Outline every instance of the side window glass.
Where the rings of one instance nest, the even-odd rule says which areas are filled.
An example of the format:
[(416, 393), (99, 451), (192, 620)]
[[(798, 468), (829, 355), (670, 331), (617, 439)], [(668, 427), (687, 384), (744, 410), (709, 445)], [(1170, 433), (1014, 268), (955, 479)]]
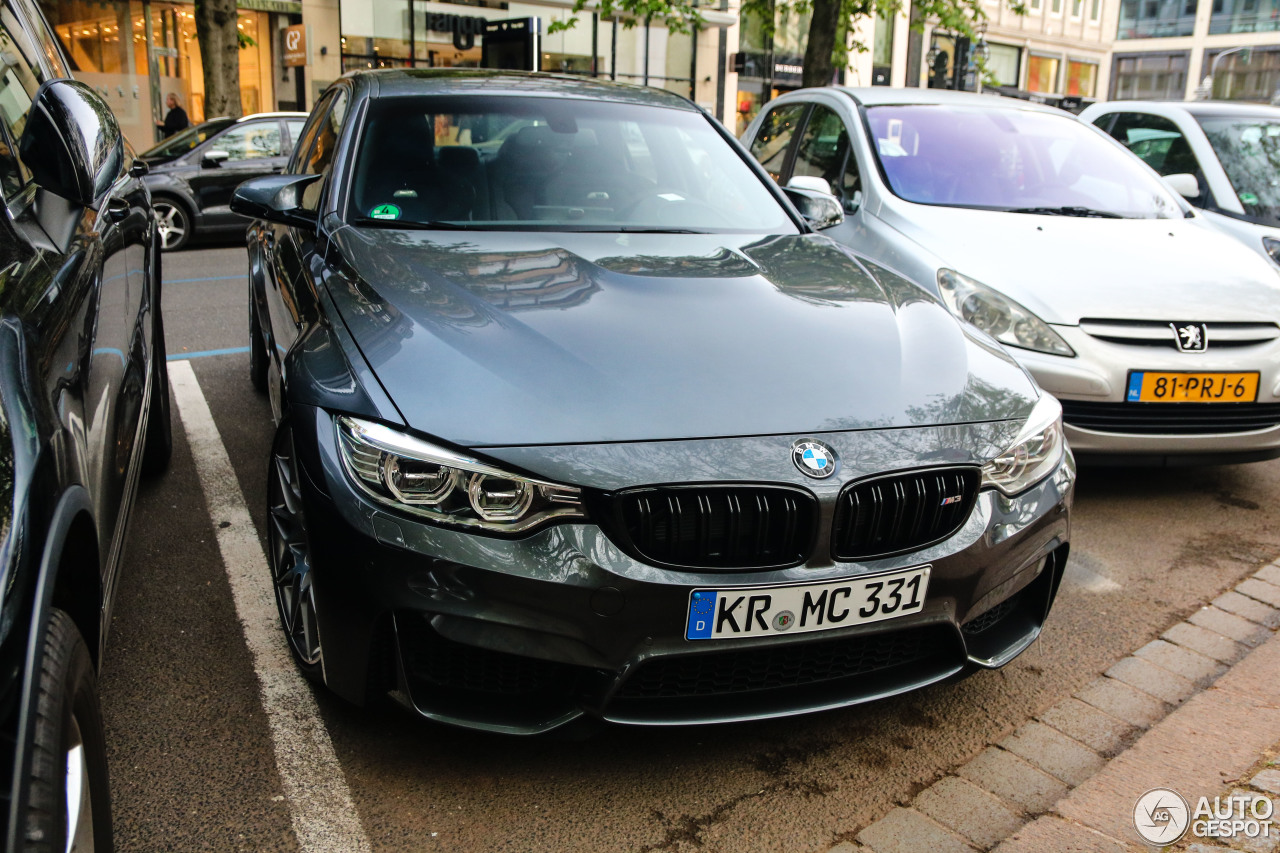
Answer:
[(297, 146), (302, 135), (305, 125), (305, 120), (288, 120), (286, 123), (289, 138), (288, 147), (291, 149)]
[(295, 137), (295, 147), (286, 171), (290, 174), (303, 174), (307, 154), (323, 121), (327, 118), (327, 113), (335, 95), (331, 94), (320, 100), (307, 120), (301, 133)]
[(775, 108), (766, 115), (750, 148), (750, 152), (764, 167), (775, 181), (781, 181), (789, 146), (806, 108), (806, 104), (791, 104)]
[(22, 134), (32, 102), (43, 76), (26, 35), (8, 7), (0, 13), (0, 119), (4, 132), (0, 132), (0, 183), (7, 199), (12, 199), (31, 177), (17, 155), (16, 145)]
[(1201, 196), (1187, 200), (1195, 206), (1204, 206), (1208, 201), (1207, 181), (1186, 138), (1173, 121), (1164, 117), (1139, 113), (1119, 113), (1110, 131), (1111, 135), (1125, 145), (1135, 154), (1161, 175), (1188, 173), (1196, 177), (1201, 189)]
[(281, 134), (278, 122), (259, 122), (234, 126), (212, 142), (212, 149), (228, 152), (227, 162), (236, 162), (281, 156), (282, 151)]
[(798, 147), (792, 175), (818, 177), (826, 181), (847, 212), (855, 211), (861, 200), (860, 178), (856, 158), (851, 152), (849, 136), (845, 123), (835, 112), (824, 106), (817, 105), (811, 114)]
[[(304, 174), (319, 174), (327, 176), (330, 170), (345, 117), (348, 97), (345, 89), (340, 89), (335, 94), (331, 107), (317, 126), (314, 138), (300, 172)], [(322, 188), (326, 181), (322, 180), (314, 183), (303, 192), (302, 207), (308, 210), (318, 209)]]

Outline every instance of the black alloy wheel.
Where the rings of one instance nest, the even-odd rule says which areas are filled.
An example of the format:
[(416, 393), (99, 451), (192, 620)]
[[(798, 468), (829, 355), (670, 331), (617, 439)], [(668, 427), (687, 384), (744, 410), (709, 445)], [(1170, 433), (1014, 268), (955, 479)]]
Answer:
[(95, 672), (87, 648), (70, 615), (57, 609), (51, 611), (45, 634), (42, 665), (40, 671), (27, 808), (21, 835), (23, 853), (110, 853), (113, 847), (108, 770)]
[(152, 205), (156, 215), (158, 232), (161, 240), (161, 248), (165, 251), (173, 251), (183, 248), (188, 242), (192, 233), (191, 217), (181, 203), (162, 198), (153, 200)]
[(279, 426), (273, 448), (268, 475), (268, 549), (275, 596), (282, 627), (296, 663), (305, 676), (317, 682), (322, 680), (322, 651), (317, 626), (311, 552), (299, 477), (299, 472), (291, 426), (287, 420)]

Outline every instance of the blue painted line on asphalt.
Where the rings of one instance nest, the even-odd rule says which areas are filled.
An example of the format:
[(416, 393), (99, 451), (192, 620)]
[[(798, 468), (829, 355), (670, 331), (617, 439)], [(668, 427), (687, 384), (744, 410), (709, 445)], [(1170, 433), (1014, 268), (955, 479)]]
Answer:
[(239, 275), (206, 277), (202, 277), (182, 279), (164, 279), (163, 283), (167, 284), (186, 283), (229, 280), (243, 280), (247, 279), (247, 274)]
[(251, 351), (249, 346), (241, 347), (184, 353), (180, 353), (168, 355), (166, 361), (172, 361), (185, 360), (213, 356), (244, 353)]

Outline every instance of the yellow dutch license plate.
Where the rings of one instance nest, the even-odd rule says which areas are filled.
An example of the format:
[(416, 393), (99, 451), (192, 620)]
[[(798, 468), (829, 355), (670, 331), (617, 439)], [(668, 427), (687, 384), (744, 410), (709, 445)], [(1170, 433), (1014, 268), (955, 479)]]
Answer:
[(1256, 401), (1260, 374), (1256, 372), (1176, 372), (1132, 371), (1129, 376), (1126, 402), (1184, 403), (1251, 403)]

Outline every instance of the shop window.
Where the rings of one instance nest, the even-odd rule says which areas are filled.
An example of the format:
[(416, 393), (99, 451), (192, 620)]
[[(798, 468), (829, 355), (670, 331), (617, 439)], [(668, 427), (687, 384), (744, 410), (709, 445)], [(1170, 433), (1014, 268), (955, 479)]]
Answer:
[(1028, 59), (1027, 89), (1032, 92), (1051, 93), (1056, 93), (1060, 60), (1055, 57), (1049, 57), (1032, 54)]
[(1096, 96), (1096, 88), (1098, 69), (1097, 64), (1084, 62), (1069, 61), (1066, 94), (1071, 95), (1091, 98)]
[(1181, 100), (1184, 96), (1186, 81), (1187, 53), (1153, 53), (1136, 56), (1123, 56), (1114, 58), (1111, 99), (1158, 100)]

